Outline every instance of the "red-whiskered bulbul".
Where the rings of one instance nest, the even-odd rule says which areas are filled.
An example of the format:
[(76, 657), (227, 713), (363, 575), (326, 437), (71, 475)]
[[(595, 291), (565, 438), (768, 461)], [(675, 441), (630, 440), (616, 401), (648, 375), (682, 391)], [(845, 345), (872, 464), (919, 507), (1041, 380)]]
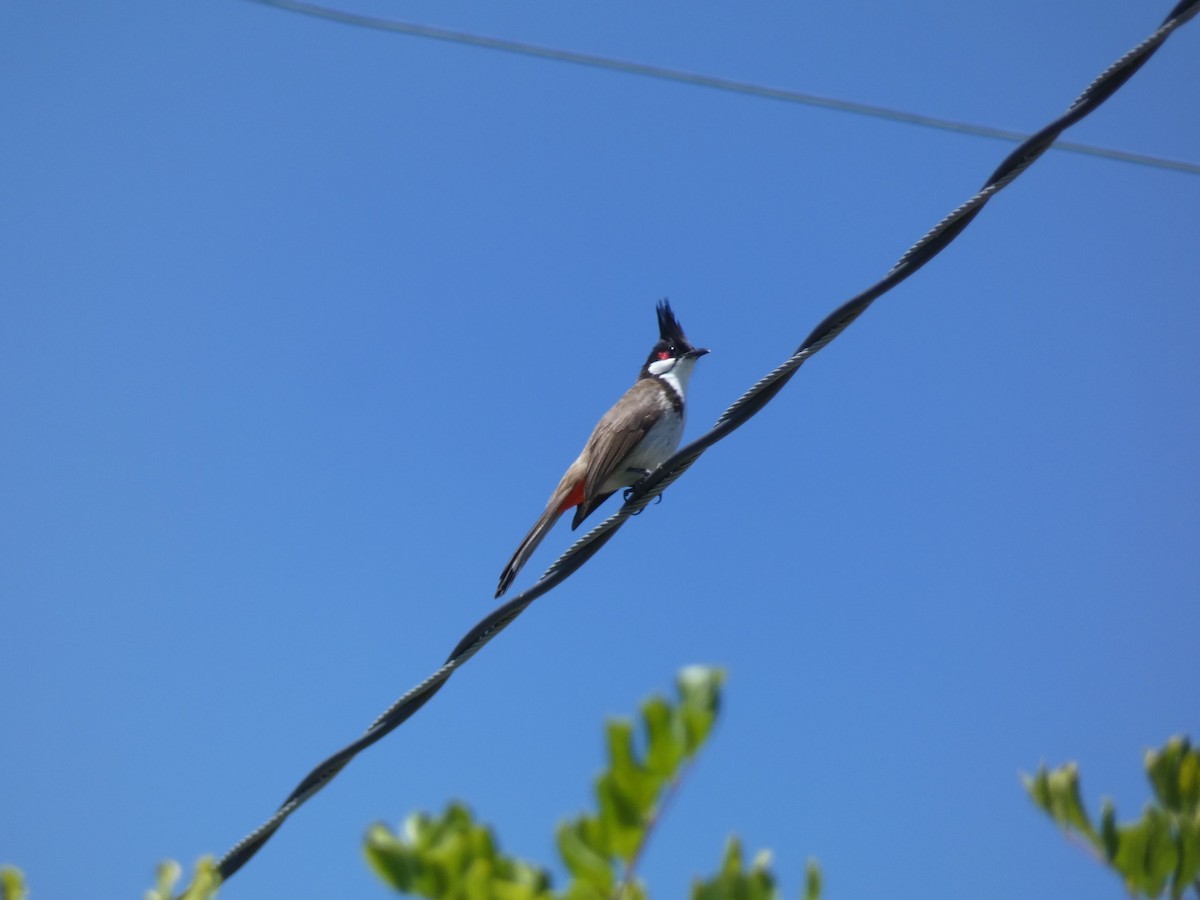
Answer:
[(636, 382), (599, 421), (578, 458), (567, 469), (542, 514), (516, 550), (500, 576), (496, 597), (502, 595), (547, 533), (565, 511), (575, 507), (572, 531), (616, 490), (633, 485), (668, 458), (677, 448), (684, 430), (686, 388), (696, 360), (710, 351), (692, 347), (666, 300), (656, 305), (660, 336), (640, 372)]

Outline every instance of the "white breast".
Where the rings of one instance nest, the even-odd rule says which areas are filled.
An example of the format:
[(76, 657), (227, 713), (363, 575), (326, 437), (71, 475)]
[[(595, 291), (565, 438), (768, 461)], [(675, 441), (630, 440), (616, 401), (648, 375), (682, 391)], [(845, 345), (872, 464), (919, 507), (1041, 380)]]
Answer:
[(645, 472), (653, 470), (675, 452), (680, 442), (684, 428), (684, 415), (675, 413), (673, 408), (667, 408), (618, 469), (611, 474), (599, 493), (606, 493), (632, 485), (642, 478)]

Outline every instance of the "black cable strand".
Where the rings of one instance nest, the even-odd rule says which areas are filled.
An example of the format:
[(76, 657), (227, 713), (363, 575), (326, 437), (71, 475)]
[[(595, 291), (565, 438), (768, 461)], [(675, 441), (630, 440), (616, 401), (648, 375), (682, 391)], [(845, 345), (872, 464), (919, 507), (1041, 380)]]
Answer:
[(218, 863), (218, 870), (224, 882), (254, 856), (290, 814), (332, 780), (359, 752), (377, 742), (409, 718), (438, 692), (453, 672), (506, 627), (536, 599), (553, 588), (594, 554), (610, 538), (610, 534), (591, 542), (586, 553), (581, 553), (570, 570), (553, 577), (545, 576), (530, 588), (503, 604), (475, 625), (453, 650), (439, 669), (399, 699), (370, 725), (364, 734), (316, 766), (298, 785), (269, 820), (233, 847)]
[[(258, 4), (345, 25), (480, 48), (641, 77), (657, 79), (698, 87), (888, 120), (918, 127), (932, 128), (1014, 143), (1022, 143), (1028, 135), (1005, 129), (951, 120), (878, 106), (648, 64), (396, 20), (364, 15), (295, 0), (249, 0)], [(1056, 141), (1053, 149), (1199, 175), (1200, 165), (1188, 161), (1174, 160), (1066, 141)]]
[(588, 532), (559, 557), (534, 585), (494, 610), (464, 635), (442, 666), (376, 719), (362, 736), (320, 763), (303, 779), (270, 819), (232, 848), (217, 864), (222, 881), (228, 880), (265, 844), (288, 816), (335, 777), (359, 753), (402, 724), (434, 696), (456, 670), (518, 617), (532, 602), (562, 582), (600, 550), (630, 516), (640, 512), (672, 484), (710, 447), (747, 422), (780, 391), (805, 361), (836, 338), (878, 298), (917, 271), (945, 248), (977, 215), (989, 199), (1015, 179), (1045, 152), (1061, 132), (1093, 111), (1126, 82), (1151, 57), (1174, 30), (1200, 12), (1200, 0), (1181, 0), (1156, 32), (1108, 68), (1079, 97), (1064, 114), (1021, 144), (1004, 160), (976, 195), (953, 211), (909, 249), (883, 279), (837, 308), (818, 324), (794, 353), (733, 403), (706, 434), (686, 445), (632, 488), (625, 503), (615, 513)]

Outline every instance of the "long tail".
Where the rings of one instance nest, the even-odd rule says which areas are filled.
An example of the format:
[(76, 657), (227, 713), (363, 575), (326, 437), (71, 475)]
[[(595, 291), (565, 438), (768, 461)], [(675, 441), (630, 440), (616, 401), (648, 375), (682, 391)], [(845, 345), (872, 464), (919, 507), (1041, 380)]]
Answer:
[(563, 511), (555, 497), (519, 545), (511, 559), (502, 571), (495, 597), (499, 598), (508, 588), (522, 567), (560, 517)]

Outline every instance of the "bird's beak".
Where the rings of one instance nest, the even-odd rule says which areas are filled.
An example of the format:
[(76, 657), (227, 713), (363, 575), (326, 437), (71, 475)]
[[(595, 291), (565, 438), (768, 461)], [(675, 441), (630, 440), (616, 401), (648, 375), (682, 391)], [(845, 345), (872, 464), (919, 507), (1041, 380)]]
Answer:
[(695, 348), (685, 353), (683, 358), (695, 359), (707, 354), (710, 352), (708, 348)]

